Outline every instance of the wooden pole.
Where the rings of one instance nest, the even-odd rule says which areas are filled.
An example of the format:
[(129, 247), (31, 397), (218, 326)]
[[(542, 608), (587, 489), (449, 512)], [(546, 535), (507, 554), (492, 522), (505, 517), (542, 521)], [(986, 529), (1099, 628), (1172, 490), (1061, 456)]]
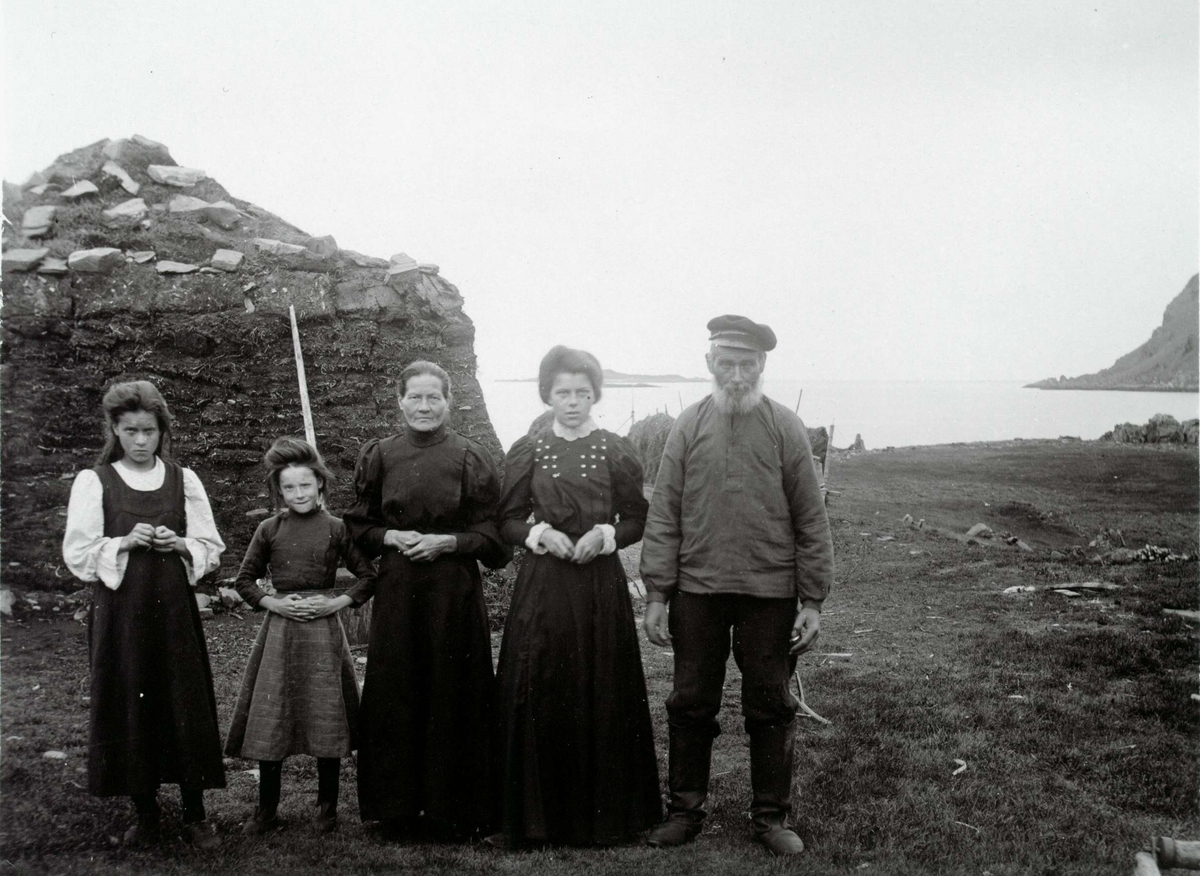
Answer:
[(798, 398), (797, 403), (795, 409), (795, 413), (799, 414), (798, 413), (802, 398), (803, 393), (803, 389), (801, 389)]
[(825, 482), (828, 486), (831, 458), (831, 453), (833, 446), (835, 422), (831, 422), (823, 466), (823, 474)]
[(316, 448), (317, 446), (307, 386), (305, 370), (296, 316), (294, 306), (289, 305), (289, 310), (297, 374), (306, 439), (310, 445)]

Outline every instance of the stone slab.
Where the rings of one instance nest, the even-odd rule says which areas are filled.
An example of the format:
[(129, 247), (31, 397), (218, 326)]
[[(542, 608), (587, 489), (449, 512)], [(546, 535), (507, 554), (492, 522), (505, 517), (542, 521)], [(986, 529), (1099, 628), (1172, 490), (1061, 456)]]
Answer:
[(38, 265), (50, 251), (46, 248), (39, 248), (35, 249), (14, 249), (3, 252), (2, 259), (2, 266), (4, 271), (29, 271)]
[(274, 239), (255, 238), (250, 242), (260, 251), (269, 253), (275, 255), (292, 255), (301, 253), (306, 251), (305, 246), (285, 243)]
[(109, 271), (124, 264), (124, 255), (120, 249), (109, 247), (102, 247), (72, 252), (68, 258), (68, 265), (71, 270), (79, 272), (100, 273)]
[(47, 205), (34, 207), (25, 211), (22, 221), (22, 230), (25, 235), (33, 237), (44, 235), (49, 231), (54, 222), (57, 207)]
[(131, 195), (137, 195), (140, 189), (140, 184), (133, 180), (131, 176), (118, 164), (113, 160), (108, 160), (101, 169), (101, 172), (107, 175), (118, 179), (122, 187)]
[(338, 247), (336, 241), (332, 235), (325, 235), (320, 237), (311, 237), (306, 243), (306, 248), (312, 253), (320, 257), (329, 257), (336, 256), (338, 252)]
[(228, 272), (234, 272), (238, 270), (244, 258), (244, 254), (236, 250), (222, 249), (218, 249), (213, 255), (210, 261), (212, 267)]
[(156, 268), (159, 274), (183, 274), (192, 273), (199, 270), (199, 266), (191, 264), (183, 263), (168, 260), (158, 261)]
[(168, 204), (168, 211), (172, 214), (203, 215), (210, 205), (207, 201), (193, 196), (183, 195), (174, 195)]
[(169, 153), (168, 147), (164, 144), (136, 133), (132, 138), (133, 142), (147, 149)]
[(143, 198), (132, 198), (102, 212), (102, 214), (106, 221), (113, 222), (126, 221), (135, 222), (140, 220), (146, 215), (148, 208)]
[(36, 271), (40, 274), (53, 275), (59, 275), (66, 274), (69, 270), (68, 265), (66, 260), (59, 258), (50, 257), (44, 259), (38, 267)]
[(147, 172), (152, 180), (161, 184), (183, 187), (190, 187), (207, 178), (207, 173), (203, 170), (172, 165), (148, 165)]
[(207, 219), (225, 230), (231, 230), (241, 222), (241, 214), (235, 206), (227, 201), (222, 200), (208, 205), (204, 212)]
[(126, 255), (139, 265), (154, 260), (156, 256), (155, 251), (129, 251)]
[(61, 197), (74, 200), (75, 199), (92, 195), (98, 194), (98, 187), (89, 180), (80, 180), (66, 190), (61, 193)]

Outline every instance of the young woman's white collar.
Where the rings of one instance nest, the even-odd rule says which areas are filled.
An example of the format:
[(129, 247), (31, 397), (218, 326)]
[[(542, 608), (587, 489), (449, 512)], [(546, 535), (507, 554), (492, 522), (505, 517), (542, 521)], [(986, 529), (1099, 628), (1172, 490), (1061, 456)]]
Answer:
[(598, 428), (593, 419), (589, 417), (587, 420), (578, 427), (574, 428), (563, 426), (556, 418), (552, 424), (552, 431), (558, 437), (570, 441), (586, 437)]

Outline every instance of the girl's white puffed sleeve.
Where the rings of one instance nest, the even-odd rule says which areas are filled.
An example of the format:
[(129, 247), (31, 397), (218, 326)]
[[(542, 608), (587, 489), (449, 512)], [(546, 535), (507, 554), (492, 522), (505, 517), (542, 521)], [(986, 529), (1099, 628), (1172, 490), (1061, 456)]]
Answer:
[(99, 580), (110, 589), (117, 590), (123, 579), (129, 555), (119, 551), (121, 539), (104, 536), (103, 489), (98, 475), (91, 469), (80, 471), (73, 483), (68, 505), (66, 529), (63, 544), (63, 558), (68, 569), (80, 580), (91, 582)]
[(217, 530), (212, 511), (204, 488), (198, 477), (189, 468), (183, 468), (183, 479), (187, 532), (184, 540), (191, 556), (191, 563), (185, 560), (190, 584), (194, 585), (207, 574), (218, 567), (225, 545)]

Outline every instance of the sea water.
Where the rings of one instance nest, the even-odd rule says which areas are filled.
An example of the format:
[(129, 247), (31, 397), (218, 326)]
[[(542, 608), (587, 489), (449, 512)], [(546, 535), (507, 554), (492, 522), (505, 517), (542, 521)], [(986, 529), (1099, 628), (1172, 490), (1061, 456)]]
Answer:
[[(1200, 416), (1200, 396), (1196, 393), (1053, 390), (1026, 389), (1020, 381), (912, 381), (764, 380), (765, 394), (798, 413), (809, 427), (835, 425), (834, 446), (845, 447), (860, 433), (867, 448), (1071, 436), (1093, 440), (1120, 423), (1144, 424), (1156, 413), (1170, 414), (1180, 421)], [(707, 382), (661, 383), (646, 387), (605, 386), (602, 399), (593, 409), (593, 417), (601, 427), (625, 435), (633, 421), (663, 410), (673, 416), (711, 391)], [(531, 421), (545, 410), (534, 382), (481, 381), (490, 418), (505, 449), (526, 432)]]

